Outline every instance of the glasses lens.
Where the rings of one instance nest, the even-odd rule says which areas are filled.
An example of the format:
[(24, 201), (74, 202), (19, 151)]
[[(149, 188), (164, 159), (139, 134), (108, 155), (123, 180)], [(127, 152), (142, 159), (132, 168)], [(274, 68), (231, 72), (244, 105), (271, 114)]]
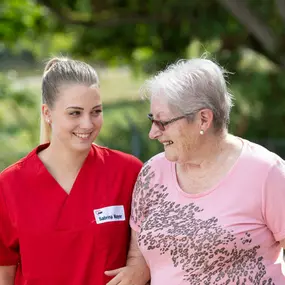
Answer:
[(159, 130), (164, 131), (165, 129), (165, 128), (162, 123), (162, 122), (154, 120), (153, 121), (155, 124), (159, 129)]
[(158, 121), (159, 120), (154, 120), (152, 114), (148, 114), (147, 116), (148, 118), (151, 122), (151, 123), (156, 125), (159, 129), (159, 130), (164, 131), (165, 129), (165, 128), (162, 122)]

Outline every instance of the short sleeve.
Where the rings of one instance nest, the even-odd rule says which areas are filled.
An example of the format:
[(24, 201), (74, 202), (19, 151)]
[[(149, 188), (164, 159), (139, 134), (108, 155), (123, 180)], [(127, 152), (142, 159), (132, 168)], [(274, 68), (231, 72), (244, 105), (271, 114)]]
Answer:
[(133, 178), (132, 176), (133, 181), (133, 185), (134, 185), (139, 174), (141, 169), (142, 169), (143, 163), (138, 158), (134, 157), (132, 157), (132, 166)]
[(150, 194), (153, 175), (153, 174), (150, 170), (150, 166), (146, 163), (141, 170), (136, 181), (132, 197), (132, 202), (131, 211), (130, 224), (131, 228), (137, 232), (141, 229), (140, 228), (142, 222), (145, 218), (147, 216), (150, 204), (148, 203)]
[(271, 168), (268, 175), (263, 192), (263, 212), (266, 223), (268, 227), (272, 232), (276, 240), (279, 241), (283, 240), (285, 237), (285, 162), (279, 157), (277, 161)]
[(4, 196), (3, 190), (0, 183), (0, 266), (16, 265), (18, 263), (19, 257), (17, 232), (14, 226), (9, 214), (7, 205)]

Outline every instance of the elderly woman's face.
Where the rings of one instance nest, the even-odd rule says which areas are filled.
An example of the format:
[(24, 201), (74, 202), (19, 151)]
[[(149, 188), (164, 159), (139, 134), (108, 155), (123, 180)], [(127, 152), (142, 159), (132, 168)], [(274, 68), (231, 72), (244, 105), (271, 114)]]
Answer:
[[(194, 122), (189, 122), (186, 117), (184, 117), (177, 113), (173, 113), (166, 102), (162, 100), (157, 97), (153, 97), (151, 100), (150, 113), (149, 118), (154, 120), (151, 127), (149, 134), (149, 139), (156, 139), (164, 145), (165, 153), (167, 160), (174, 161), (180, 163), (184, 163), (191, 160), (193, 154), (199, 149), (200, 133), (200, 125), (198, 119), (194, 119)], [(154, 121), (161, 121), (165, 126), (163, 131), (158, 122)], [(168, 121), (172, 121), (170, 123), (165, 125)], [(179, 118), (176, 120), (172, 119)]]

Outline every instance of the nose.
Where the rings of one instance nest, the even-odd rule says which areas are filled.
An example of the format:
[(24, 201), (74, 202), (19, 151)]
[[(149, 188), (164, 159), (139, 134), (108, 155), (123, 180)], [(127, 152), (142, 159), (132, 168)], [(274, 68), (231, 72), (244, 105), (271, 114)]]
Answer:
[(160, 131), (159, 128), (153, 123), (152, 122), (151, 128), (149, 132), (149, 138), (152, 139), (157, 139), (162, 133), (161, 129)]
[(92, 129), (94, 124), (93, 125), (92, 117), (89, 115), (85, 115), (84, 117), (83, 115), (80, 123), (80, 127), (83, 129)]

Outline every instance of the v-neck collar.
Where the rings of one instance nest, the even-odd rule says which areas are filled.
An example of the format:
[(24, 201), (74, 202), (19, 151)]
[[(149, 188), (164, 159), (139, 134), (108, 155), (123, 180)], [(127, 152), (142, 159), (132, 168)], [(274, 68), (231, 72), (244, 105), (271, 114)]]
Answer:
[(39, 152), (45, 149), (49, 146), (49, 142), (45, 144), (41, 145), (34, 149), (34, 151), (30, 154), (34, 157), (34, 161), (38, 169), (38, 175), (44, 175), (45, 177), (44, 181), (51, 185), (58, 190), (57, 192), (61, 193), (67, 197), (70, 197), (74, 191), (77, 187), (78, 182), (81, 180), (80, 178), (83, 174), (85, 172), (84, 170), (87, 166), (89, 163), (89, 161), (94, 154), (94, 150), (92, 146), (91, 146), (90, 150), (81, 167), (76, 177), (69, 193), (66, 192), (63, 188), (48, 170), (44, 164), (41, 160), (38, 155)]

